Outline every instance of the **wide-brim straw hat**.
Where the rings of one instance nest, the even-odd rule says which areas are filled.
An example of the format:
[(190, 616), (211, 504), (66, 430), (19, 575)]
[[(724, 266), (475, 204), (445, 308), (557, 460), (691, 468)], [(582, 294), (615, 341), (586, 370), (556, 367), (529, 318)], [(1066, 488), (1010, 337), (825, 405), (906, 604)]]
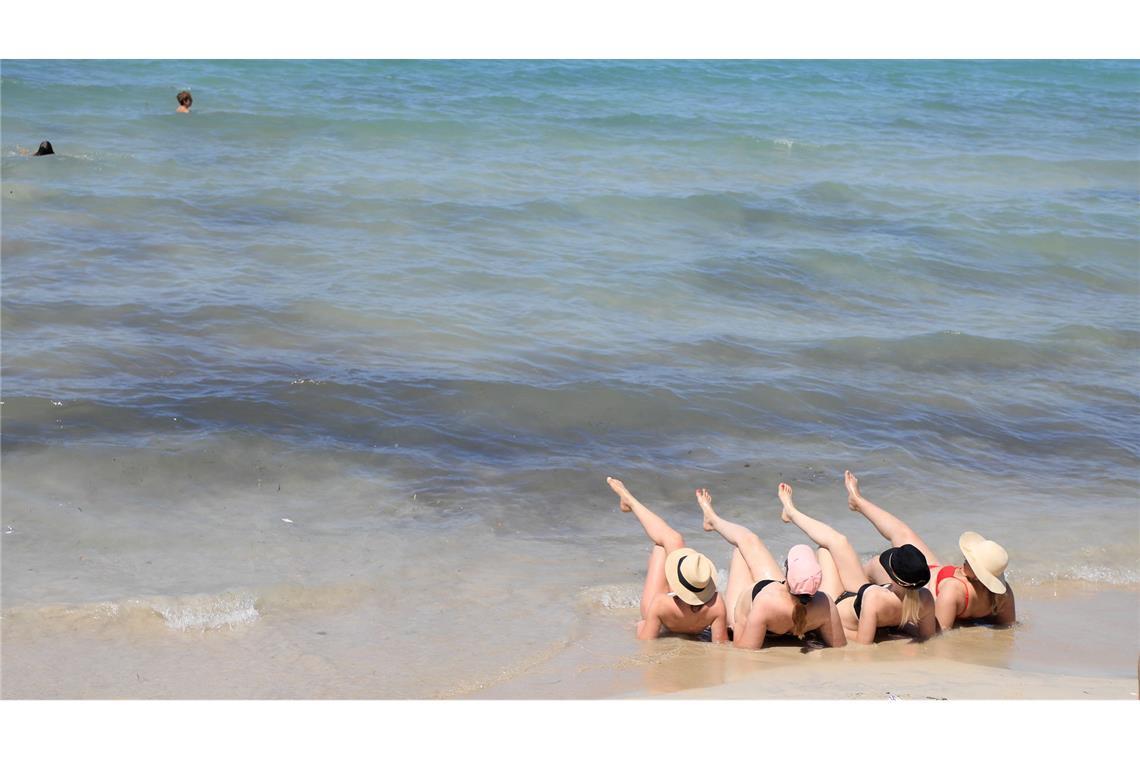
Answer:
[(987, 589), (996, 594), (1004, 594), (1007, 589), (1002, 577), (1008, 565), (1008, 555), (1005, 549), (995, 542), (986, 539), (978, 533), (967, 531), (960, 536), (959, 547), (977, 577)]
[(672, 592), (683, 601), (692, 605), (701, 605), (707, 603), (716, 593), (716, 568), (706, 556), (689, 548), (681, 548), (672, 552), (666, 557), (665, 572), (667, 582)]

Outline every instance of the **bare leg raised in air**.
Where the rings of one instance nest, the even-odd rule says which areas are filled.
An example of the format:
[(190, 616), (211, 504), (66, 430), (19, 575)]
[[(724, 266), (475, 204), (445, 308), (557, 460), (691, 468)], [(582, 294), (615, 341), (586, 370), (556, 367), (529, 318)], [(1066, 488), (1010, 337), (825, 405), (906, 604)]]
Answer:
[[(858, 479), (849, 471), (845, 471), (845, 485), (847, 489), (849, 508), (865, 516), (879, 532), (885, 538), (896, 548), (910, 543), (922, 552), (930, 565), (937, 566), (942, 564), (930, 548), (906, 523), (864, 497), (858, 487)], [(871, 559), (864, 567), (867, 576), (876, 583), (887, 582), (889, 579), (876, 559)]]
[[(790, 522), (800, 529), (817, 545), (828, 552), (837, 570), (842, 587), (839, 592), (846, 591), (857, 592), (861, 586), (868, 581), (857, 555), (846, 536), (825, 523), (810, 517), (799, 511), (794, 503), (792, 487), (785, 483), (780, 483), (778, 493), (782, 506), (781, 519), (785, 522)], [(831, 591), (827, 587), (827, 567), (821, 560), (821, 568), (824, 572), (824, 590), (831, 595)], [(836, 598), (838, 593), (831, 597)]]
[(783, 570), (763, 542), (755, 533), (740, 525), (721, 518), (713, 509), (711, 496), (707, 489), (698, 489), (695, 494), (703, 515), (703, 526), (706, 531), (716, 531), (734, 547), (726, 590), (729, 626), (733, 627), (739, 614), (742, 619), (747, 615), (751, 600), (750, 595), (741, 592), (750, 591), (756, 583), (765, 579), (784, 580)]
[(633, 512), (648, 537), (654, 544), (650, 554), (641, 601), (641, 611), (643, 619), (647, 618), (649, 604), (657, 594), (669, 592), (664, 570), (665, 557), (671, 552), (684, 546), (683, 536), (635, 498), (621, 481), (609, 476), (606, 481), (619, 497), (619, 508), (624, 512)]

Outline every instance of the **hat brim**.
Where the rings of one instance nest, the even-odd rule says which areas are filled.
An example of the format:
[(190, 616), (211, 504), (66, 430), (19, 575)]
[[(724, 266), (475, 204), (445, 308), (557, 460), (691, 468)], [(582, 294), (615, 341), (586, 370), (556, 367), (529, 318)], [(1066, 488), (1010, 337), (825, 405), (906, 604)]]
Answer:
[(667, 582), (671, 591), (681, 600), (692, 605), (703, 605), (713, 598), (717, 592), (716, 584), (717, 570), (711, 560), (706, 557), (711, 569), (709, 584), (699, 592), (690, 591), (682, 584), (677, 572), (679, 563), (685, 557), (692, 555), (697, 555), (701, 553), (686, 547), (674, 551), (667, 556), (665, 564), (665, 573)]
[(893, 571), (889, 563), (890, 558), (897, 550), (896, 548), (892, 547), (880, 553), (878, 559), (881, 565), (891, 580), (897, 580)]
[(918, 580), (911, 582), (901, 579), (890, 565), (890, 559), (899, 551), (899, 547), (891, 547), (881, 553), (878, 558), (881, 565), (892, 581), (905, 588), (922, 588), (929, 584), (930, 580), (929, 570), (924, 576), (925, 580)]
[(1004, 582), (997, 576), (988, 571), (976, 558), (975, 548), (985, 541), (984, 537), (975, 532), (967, 531), (960, 536), (959, 547), (963, 555), (970, 565), (973, 572), (978, 579), (987, 589), (996, 594), (1004, 594), (1007, 588)]

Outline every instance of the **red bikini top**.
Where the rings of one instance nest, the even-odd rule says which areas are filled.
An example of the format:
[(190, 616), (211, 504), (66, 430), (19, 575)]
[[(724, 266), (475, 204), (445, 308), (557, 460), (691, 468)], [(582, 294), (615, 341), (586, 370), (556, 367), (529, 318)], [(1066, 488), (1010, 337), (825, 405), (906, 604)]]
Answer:
[(969, 601), (969, 592), (970, 584), (954, 575), (959, 568), (952, 566), (943, 566), (939, 571), (936, 577), (935, 588), (935, 592), (937, 595), (938, 589), (942, 582), (948, 578), (952, 578), (962, 583), (964, 587), (966, 596), (966, 609), (968, 609)]

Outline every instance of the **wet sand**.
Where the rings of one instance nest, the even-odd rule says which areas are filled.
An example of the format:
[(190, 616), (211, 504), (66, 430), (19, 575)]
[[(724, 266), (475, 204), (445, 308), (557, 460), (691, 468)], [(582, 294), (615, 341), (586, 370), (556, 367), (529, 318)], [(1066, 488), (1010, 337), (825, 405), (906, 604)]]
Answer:
[[(592, 697), (714, 699), (969, 700), (990, 699), (1137, 699), (1140, 637), (1140, 588), (1102, 590), (1070, 583), (1062, 588), (1034, 587), (1018, 590), (1019, 624), (1010, 630), (979, 626), (959, 628), (921, 645), (897, 638), (869, 646), (850, 645), (840, 650), (807, 649), (787, 640), (759, 651), (746, 651), (673, 637), (629, 647), (636, 650), (608, 666), (572, 661), (571, 651), (558, 668), (553, 664), (502, 684), (489, 684), (476, 695), (491, 698), (588, 698)], [(606, 646), (601, 634), (578, 645), (581, 655)], [(620, 635), (630, 635), (624, 619)]]
[[(916, 662), (879, 662), (807, 663), (783, 670), (777, 679), (759, 673), (717, 686), (693, 689), (661, 695), (666, 698), (699, 699), (800, 699), (806, 697), (821, 699), (911, 700), (1078, 699), (1137, 699), (1137, 683), (1135, 679), (1070, 676), (1009, 670), (968, 664), (935, 658)], [(630, 697), (643, 697), (647, 694), (631, 694)]]
[[(64, 621), (50, 628), (25, 629), (11, 616), (4, 619), (3, 677), (0, 692), (4, 699), (80, 698), (151, 699), (588, 699), (611, 698), (915, 700), (1040, 699), (1136, 699), (1140, 620), (1140, 588), (1069, 586), (1018, 588), (1019, 625), (1009, 630), (978, 626), (956, 629), (924, 644), (891, 639), (869, 647), (853, 645), (838, 650), (806, 648), (794, 640), (780, 640), (760, 651), (746, 651), (675, 636), (639, 643), (633, 635), (637, 609), (589, 606), (564, 638), (525, 656), (510, 658), (512, 633), (498, 641), (464, 642), (460, 631), (449, 633), (455, 647), (467, 646), (467, 659), (487, 662), (479, 677), (461, 676), (444, 661), (433, 668), (395, 660), (377, 635), (381, 609), (368, 617), (351, 605), (341, 609), (321, 608), (280, 620), (269, 614), (242, 629), (184, 633), (149, 623), (79, 630)], [(393, 669), (380, 670), (378, 657)]]

